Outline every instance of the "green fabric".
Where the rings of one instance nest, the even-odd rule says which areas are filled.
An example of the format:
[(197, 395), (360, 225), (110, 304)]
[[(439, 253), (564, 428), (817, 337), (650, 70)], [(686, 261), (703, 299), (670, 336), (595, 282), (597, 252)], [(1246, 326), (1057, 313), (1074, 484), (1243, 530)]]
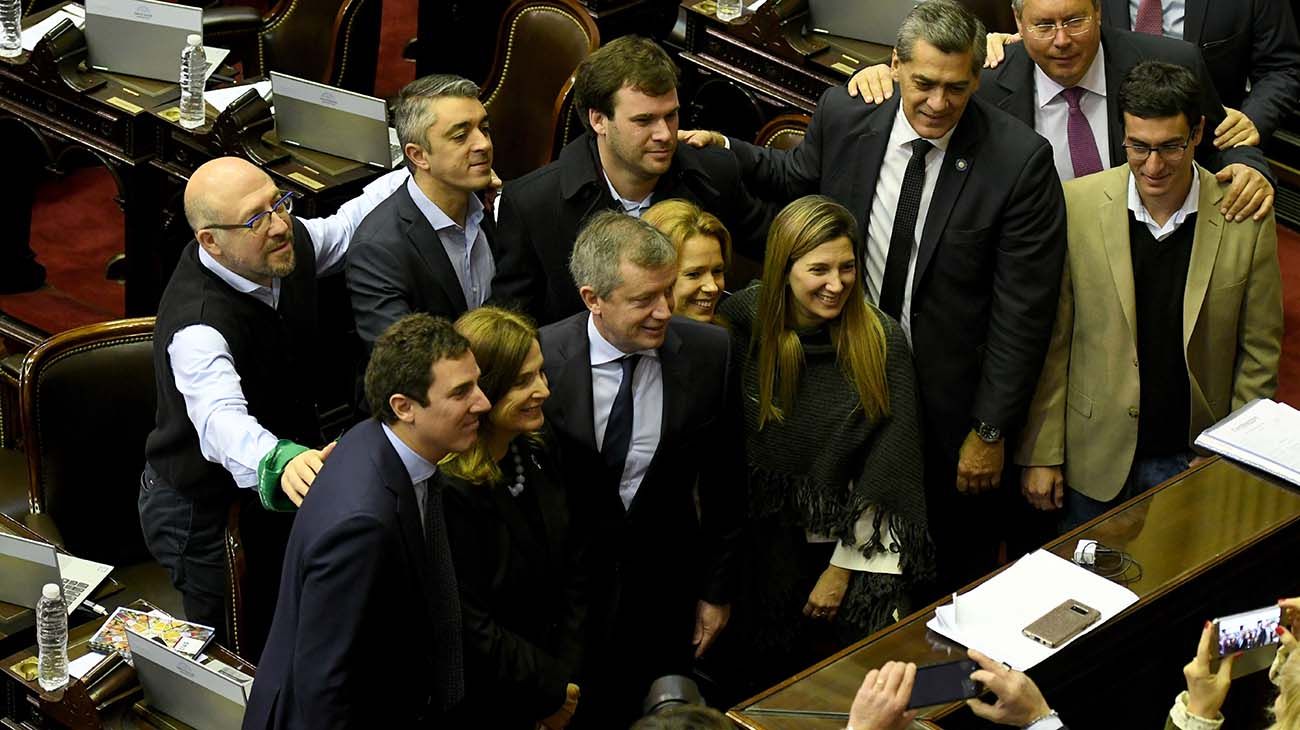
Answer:
[(258, 467), (258, 492), (262, 506), (268, 511), (287, 512), (294, 512), (297, 508), (279, 486), (285, 468), (292, 459), (311, 449), (283, 438), (261, 460)]

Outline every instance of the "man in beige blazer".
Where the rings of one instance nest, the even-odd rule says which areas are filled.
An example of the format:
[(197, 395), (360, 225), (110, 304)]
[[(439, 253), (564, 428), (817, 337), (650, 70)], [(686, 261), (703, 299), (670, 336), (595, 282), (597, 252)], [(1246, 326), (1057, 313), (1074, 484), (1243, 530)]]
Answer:
[(1022, 492), (1040, 510), (1065, 508), (1061, 527), (1071, 528), (1186, 469), (1197, 458), (1190, 445), (1203, 429), (1252, 399), (1274, 395), (1283, 318), (1274, 218), (1228, 224), (1219, 210), (1224, 188), (1189, 155), (1205, 132), (1196, 78), (1183, 67), (1148, 61), (1134, 68), (1119, 91), (1129, 164), (1065, 183), (1069, 244), (1055, 329), (1016, 458), (1023, 467)]

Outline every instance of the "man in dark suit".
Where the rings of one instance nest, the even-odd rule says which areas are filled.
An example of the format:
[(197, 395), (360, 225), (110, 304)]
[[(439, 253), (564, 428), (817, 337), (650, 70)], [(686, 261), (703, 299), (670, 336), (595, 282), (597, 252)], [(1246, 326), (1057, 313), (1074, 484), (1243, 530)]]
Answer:
[(346, 272), (357, 331), (368, 352), (376, 338), (397, 319), (411, 312), (424, 312), (452, 319), (483, 304), (491, 294), (491, 281), (495, 271), (495, 258), (492, 250), (493, 222), (476, 194), (490, 185), (493, 151), (486, 111), (478, 98), (479, 88), (471, 81), (452, 75), (431, 75), (404, 86), (395, 109), (395, 123), (412, 177), (363, 220), (351, 241)]
[(1184, 40), (1199, 47), (1218, 92), (1227, 109), (1226, 121), (1213, 131), (1214, 143), (1221, 148), (1241, 143), (1255, 146), (1269, 140), (1300, 97), (1300, 38), (1288, 0), (1235, 0), (1231, 2), (1213, 2), (1209, 0), (1102, 0), (1102, 20), (1113, 27)]
[(727, 623), (735, 546), (744, 509), (740, 408), (729, 372), (729, 341), (725, 329), (671, 316), (670, 288), (676, 276), (676, 252), (671, 242), (646, 222), (610, 211), (602, 211), (578, 234), (570, 269), (587, 310), (541, 329), (540, 340), (552, 395), (543, 408), (557, 435), (575, 531), (588, 537), (593, 598), (589, 615), (594, 630), (587, 649), (578, 721), (595, 728), (625, 727), (637, 717), (652, 681), (663, 675), (689, 673), (692, 657), (704, 651)]
[(901, 27), (892, 69), (901, 91), (882, 105), (863, 105), (838, 86), (824, 92), (803, 143), (788, 152), (757, 147), (732, 138), (729, 142), (753, 191), (777, 202), (816, 192), (831, 197), (859, 215), (864, 249), (859, 255), (872, 299), (902, 324), (914, 351), (924, 415), (927, 499), (942, 591), (957, 587), (994, 567), (1004, 517), (994, 498), (976, 495), (999, 486), (1004, 462), (1004, 436), (1021, 424), (1041, 368), (1053, 319), (1065, 247), (1064, 206), (1050, 146), (1031, 129), (974, 96), (985, 51), (983, 25), (963, 7), (947, 0), (931, 0), (916, 7)]
[(375, 415), (344, 434), (304, 501), (290, 535), (275, 616), (244, 719), (243, 728), (330, 728), (431, 726), (462, 698), (464, 689), (460, 608), (434, 466), (445, 454), (470, 447), (476, 436), (480, 416), (490, 405), (477, 386), (478, 368), (466, 341), (444, 320), (417, 313), (398, 321), (377, 340), (366, 376), (366, 391)]
[(564, 148), (555, 162), (505, 185), (500, 206), (498, 275), (492, 286), (497, 297), (517, 303), (543, 324), (586, 310), (567, 269), (569, 255), (582, 223), (595, 211), (616, 210), (637, 217), (654, 202), (671, 198), (686, 198), (721, 219), (743, 251), (762, 252), (770, 216), (766, 209), (746, 193), (733, 160), (725, 152), (677, 147), (678, 114), (677, 71), (666, 53), (651, 40), (632, 36), (615, 39), (584, 60), (577, 70), (574, 88), (575, 106), (588, 130)]

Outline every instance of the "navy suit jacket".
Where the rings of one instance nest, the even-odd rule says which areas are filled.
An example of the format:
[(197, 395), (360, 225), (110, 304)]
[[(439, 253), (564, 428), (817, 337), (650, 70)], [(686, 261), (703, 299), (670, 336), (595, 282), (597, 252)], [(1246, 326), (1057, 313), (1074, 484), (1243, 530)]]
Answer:
[[(1241, 110), (1254, 122), (1264, 140), (1270, 138), (1300, 98), (1300, 42), (1294, 17), (1287, 0), (1186, 0), (1183, 39), (1199, 47), (1223, 103), (1229, 107)], [(1102, 0), (1102, 18), (1108, 25), (1126, 30), (1132, 26), (1128, 0)]]
[(437, 676), (436, 595), (455, 595), (456, 585), (437, 585), (425, 542), (419, 508), (409, 476), (377, 420), (367, 419), (346, 432), (318, 475), (295, 520), (286, 553), (276, 613), (245, 714), (243, 729), (418, 727), (432, 724), (459, 697), (449, 697), (448, 678)]

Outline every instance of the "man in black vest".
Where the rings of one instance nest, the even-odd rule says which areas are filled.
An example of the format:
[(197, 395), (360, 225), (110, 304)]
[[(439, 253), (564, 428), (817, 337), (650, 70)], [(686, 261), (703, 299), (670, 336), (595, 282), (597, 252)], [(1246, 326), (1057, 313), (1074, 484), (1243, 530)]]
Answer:
[[(154, 338), (154, 362), (158, 399), (155, 430), (148, 436), (139, 505), (142, 527), (151, 552), (168, 571), (182, 596), (187, 619), (215, 627), (223, 635), (226, 586), (224, 535), (228, 512), (243, 488), (268, 510), (289, 511), (301, 502), (330, 448), (315, 450), (322, 442), (314, 397), (303, 375), (311, 365), (316, 329), (316, 278), (341, 267), (354, 223), (387, 192), (372, 189), (332, 219), (304, 221), (290, 217), (292, 195), (279, 190), (264, 172), (244, 160), (227, 156), (201, 165), (189, 180), (184, 195), (185, 212), (196, 237), (183, 252), (160, 303)], [(376, 184), (390, 192), (405, 178), (392, 175)], [(259, 556), (278, 565), (281, 555)], [(251, 646), (259, 645), (262, 637), (252, 637)]]

